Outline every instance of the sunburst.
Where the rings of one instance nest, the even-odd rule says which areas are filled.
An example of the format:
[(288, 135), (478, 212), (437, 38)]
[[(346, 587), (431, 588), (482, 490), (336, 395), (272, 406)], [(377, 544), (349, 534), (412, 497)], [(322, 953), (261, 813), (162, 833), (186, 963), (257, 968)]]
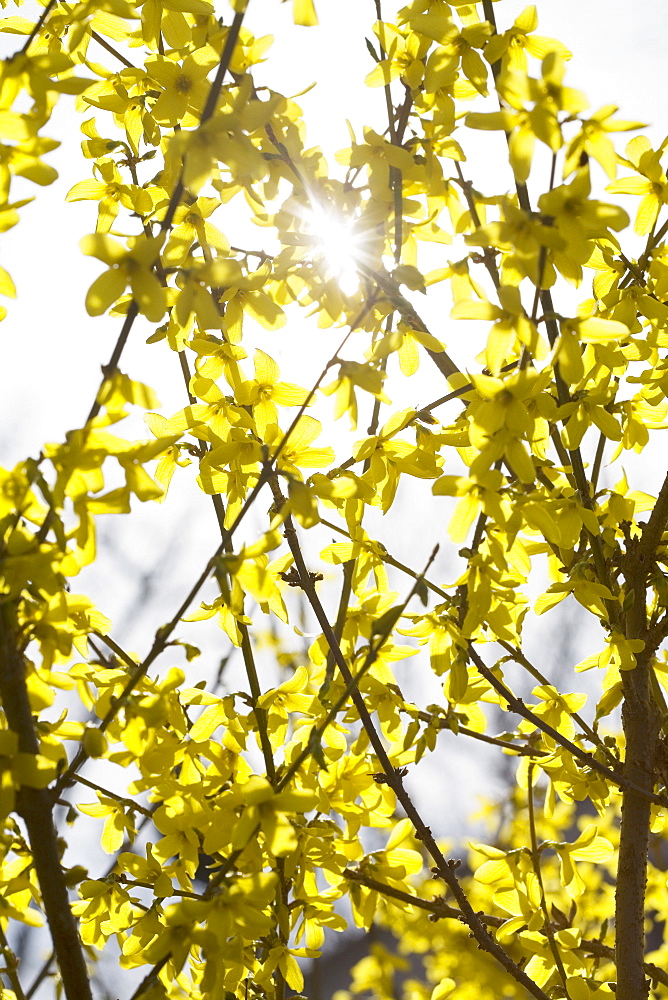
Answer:
[(369, 222), (365, 212), (349, 206), (347, 211), (326, 193), (309, 190), (305, 202), (292, 196), (284, 202), (274, 218), (280, 237), (285, 247), (296, 247), (295, 258), (309, 262), (326, 281), (335, 281), (344, 296), (353, 296), (359, 291), (361, 276), (375, 265), (382, 251), (382, 226)]
[(359, 263), (363, 250), (363, 237), (360, 233), (355, 220), (343, 216), (326, 206), (315, 204), (306, 213), (305, 224), (312, 237), (314, 256), (320, 259), (328, 275), (336, 280), (344, 294), (354, 294), (359, 286)]

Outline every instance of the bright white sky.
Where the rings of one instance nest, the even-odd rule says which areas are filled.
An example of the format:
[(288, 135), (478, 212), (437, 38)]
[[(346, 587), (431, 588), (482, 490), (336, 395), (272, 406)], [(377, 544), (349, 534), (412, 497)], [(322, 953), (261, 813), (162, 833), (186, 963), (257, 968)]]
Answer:
[[(92, 385), (116, 337), (117, 321), (88, 318), (83, 306), (84, 287), (100, 272), (101, 264), (78, 253), (79, 237), (93, 229), (95, 213), (92, 203), (65, 204), (64, 197), (72, 184), (86, 176), (90, 166), (79, 155), (79, 118), (65, 97), (46, 133), (63, 139), (63, 146), (49, 158), (62, 175), (48, 191), (23, 186), (27, 193), (39, 196), (33, 205), (23, 209), (21, 224), (2, 237), (2, 260), (15, 279), (20, 293), (1, 329), (4, 362), (0, 374), (0, 404), (4, 417), (0, 438), (1, 455), (8, 464), (38, 450), (44, 440), (58, 438), (70, 427), (80, 423), (88, 408), (88, 396), (79, 394), (82, 384)], [(265, 64), (257, 69), (257, 79), (290, 96), (316, 82), (318, 86), (299, 99), (308, 123), (309, 142), (322, 146), (336, 170), (332, 152), (349, 143), (346, 120), (374, 125), (382, 131), (385, 125), (382, 90), (365, 88), (363, 81), (371, 66), (363, 36), (373, 37), (374, 3), (370, 0), (318, 0), (319, 27), (295, 27), (292, 23), (292, 5), (274, 0), (250, 0), (247, 22), (258, 36), (272, 33), (276, 39)], [(649, 122), (647, 132), (658, 144), (668, 132), (668, 94), (660, 83), (665, 66), (664, 44), (668, 12), (662, 0), (645, 0), (632, 11), (620, 0), (564, 0), (539, 4), (539, 32), (560, 38), (574, 53), (567, 82), (587, 92), (593, 108), (606, 103), (619, 104), (621, 117)], [(475, 135), (466, 140), (471, 162), (464, 167), (479, 188), (490, 192), (498, 187), (495, 164), (486, 156), (476, 156)], [(123, 359), (127, 368), (155, 385), (156, 352), (139, 347), (139, 335)], [(505, 0), (495, 5), (499, 26), (509, 25), (525, 4), (516, 0)], [(0, 53), (14, 51), (15, 36), (0, 34)], [(166, 384), (159, 388), (164, 407), (169, 409), (172, 392)], [(172, 385), (174, 409), (180, 405), (180, 383)], [(389, 19), (393, 5), (384, 3), (384, 14)], [(628, 136), (619, 136), (621, 150)]]
[[(95, 209), (92, 203), (65, 204), (64, 195), (91, 167), (79, 157), (79, 118), (64, 99), (46, 134), (63, 138), (63, 147), (50, 157), (62, 175), (50, 190), (33, 189), (38, 201), (24, 209), (20, 225), (2, 237), (2, 262), (15, 279), (20, 292), (0, 330), (3, 363), (0, 372), (0, 463), (11, 465), (27, 454), (38, 455), (43, 441), (56, 440), (84, 419), (99, 381), (100, 365), (107, 361), (118, 332), (118, 320), (88, 318), (83, 305), (85, 291), (102, 266), (78, 252), (79, 237), (94, 229)], [(250, 0), (247, 24), (259, 35), (273, 33), (277, 40), (255, 78), (290, 96), (316, 82), (318, 86), (300, 99), (308, 123), (310, 143), (321, 145), (333, 164), (333, 151), (348, 144), (347, 117), (360, 132), (362, 123), (385, 129), (383, 91), (366, 89), (363, 82), (372, 65), (364, 43), (375, 17), (373, 0), (316, 0), (321, 25), (310, 29), (293, 26), (291, 4), (271, 0)], [(566, 82), (587, 92), (593, 109), (608, 103), (620, 105), (620, 117), (649, 122), (646, 133), (658, 144), (668, 131), (668, 94), (664, 85), (668, 12), (664, 0), (648, 0), (632, 6), (619, 0), (545, 0), (539, 3), (539, 33), (557, 37), (574, 51)], [(118, 635), (144, 652), (147, 632), (166, 620), (213, 546), (211, 506), (203, 495), (197, 502), (176, 487), (173, 504), (143, 506), (132, 519), (134, 531), (109, 518), (100, 532), (107, 543), (104, 567), (87, 574), (77, 586), (91, 594), (114, 620)], [(161, 347), (145, 347), (146, 328), (137, 323), (122, 363), (124, 370), (156, 387), (167, 416), (185, 404), (179, 365), (160, 362)], [(299, 381), (292, 368), (298, 358), (317, 372), (335, 335), (323, 334), (312, 350), (313, 328), (290, 324), (289, 332), (277, 334), (274, 348), (264, 345), (282, 364), (284, 378)], [(396, 532), (396, 555), (408, 557), (424, 548), (424, 517), (412, 510)], [(479, 189), (498, 193), (498, 166), (476, 150), (465, 168)], [(156, 553), (163, 553), (154, 595), (136, 590), (126, 578), (154, 569)], [(495, 6), (500, 28), (508, 27), (525, 5), (517, 0), (504, 0)], [(432, 378), (424, 391), (417, 376), (412, 403), (429, 401), (442, 393), (441, 383)], [(462, 357), (462, 340), (470, 330), (462, 323), (453, 336), (434, 328)], [(0, 36), (0, 53), (9, 53), (21, 45), (11, 36)], [(218, 657), (226, 652), (226, 640), (215, 632)], [(593, 649), (575, 645), (573, 663)], [(236, 242), (223, 217), (217, 224)], [(460, 780), (452, 794), (467, 796)], [(384, 16), (390, 20), (392, 5), (384, 4)], [(220, 0), (220, 13), (229, 16), (227, 5)], [(629, 136), (620, 135), (620, 152)], [(265, 231), (257, 230), (256, 245)]]

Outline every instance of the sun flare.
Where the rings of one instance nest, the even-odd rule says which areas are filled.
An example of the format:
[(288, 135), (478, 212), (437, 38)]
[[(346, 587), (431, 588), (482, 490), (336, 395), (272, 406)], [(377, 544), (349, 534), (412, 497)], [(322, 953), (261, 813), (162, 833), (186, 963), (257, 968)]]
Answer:
[(336, 279), (344, 294), (353, 294), (359, 287), (358, 263), (361, 249), (360, 233), (356, 231), (355, 220), (345, 218), (321, 206), (315, 206), (310, 209), (307, 225), (314, 238), (314, 252), (321, 260), (330, 276)]

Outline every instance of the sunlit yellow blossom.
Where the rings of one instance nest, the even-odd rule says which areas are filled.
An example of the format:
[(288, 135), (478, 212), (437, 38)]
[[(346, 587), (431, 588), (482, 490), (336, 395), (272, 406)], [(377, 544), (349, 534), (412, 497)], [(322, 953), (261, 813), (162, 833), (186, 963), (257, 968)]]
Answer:
[(367, 76), (365, 82), (371, 87), (388, 85), (393, 79), (402, 78), (410, 88), (418, 88), (424, 74), (423, 57), (428, 47), (428, 41), (413, 33), (404, 34), (392, 25), (377, 21), (373, 28), (382, 48), (383, 56), (376, 66)]
[(218, 63), (218, 56), (212, 48), (204, 47), (187, 56), (181, 64), (163, 56), (156, 56), (146, 61), (146, 67), (149, 74), (158, 84), (162, 91), (152, 110), (152, 114), (156, 121), (171, 125), (180, 124), (188, 128), (198, 124), (198, 116), (201, 111), (207, 96), (209, 88), (206, 79), (207, 73)]
[(564, 59), (570, 59), (571, 53), (563, 44), (556, 39), (532, 34), (538, 26), (538, 17), (535, 5), (530, 5), (523, 10), (515, 20), (511, 28), (501, 34), (497, 34), (487, 42), (484, 52), (485, 58), (492, 64), (501, 58), (503, 68), (516, 69), (525, 72), (528, 68), (527, 53), (541, 60), (550, 52), (556, 52)]
[(277, 404), (285, 406), (299, 406), (307, 401), (308, 391), (294, 384), (279, 381), (280, 373), (278, 366), (265, 352), (257, 349), (254, 360), (255, 376), (253, 380), (242, 381), (237, 390), (237, 397), (240, 403), (250, 406), (260, 434), (263, 435), (268, 424), (276, 424), (278, 420)]
[(79, 182), (71, 188), (66, 197), (66, 201), (95, 200), (99, 202), (98, 213), (97, 232), (108, 233), (118, 214), (120, 204), (142, 216), (148, 215), (154, 204), (149, 193), (140, 187), (123, 183), (121, 175), (112, 160), (102, 159), (96, 162), (94, 171), (100, 175), (100, 180), (93, 179)]
[(639, 235), (644, 235), (649, 232), (655, 223), (661, 207), (668, 202), (668, 183), (660, 162), (660, 152), (654, 151), (648, 139), (643, 136), (638, 136), (629, 142), (626, 149), (628, 159), (620, 158), (622, 163), (634, 170), (637, 175), (616, 180), (608, 186), (607, 190), (614, 193), (632, 194), (641, 196), (634, 228)]
[(128, 285), (139, 310), (152, 322), (159, 322), (163, 317), (166, 306), (165, 291), (153, 272), (152, 268), (158, 257), (163, 238), (131, 237), (128, 241), (129, 249), (107, 235), (99, 233), (82, 238), (81, 247), (83, 252), (97, 258), (107, 264), (109, 269), (97, 278), (86, 295), (86, 308), (91, 316), (101, 315), (122, 295)]
[(214, 198), (199, 197), (190, 204), (180, 205), (175, 211), (174, 224), (162, 256), (163, 261), (167, 266), (181, 265), (187, 259), (195, 242), (199, 243), (200, 247), (206, 247), (218, 254), (225, 255), (229, 253), (229, 243), (224, 235), (208, 220), (214, 211), (220, 207), (220, 202)]

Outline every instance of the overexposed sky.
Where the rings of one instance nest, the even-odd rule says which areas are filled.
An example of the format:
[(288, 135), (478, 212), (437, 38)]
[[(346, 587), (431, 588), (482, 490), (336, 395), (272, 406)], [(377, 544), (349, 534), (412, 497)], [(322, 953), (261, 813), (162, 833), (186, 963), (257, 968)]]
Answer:
[[(64, 203), (64, 196), (75, 182), (90, 175), (90, 163), (79, 155), (79, 122), (94, 112), (78, 116), (65, 96), (45, 133), (61, 139), (64, 145), (47, 158), (61, 173), (57, 183), (45, 190), (17, 181), (16, 191), (38, 197), (22, 210), (21, 224), (1, 237), (0, 258), (16, 281), (20, 298), (8, 303), (10, 314), (0, 327), (3, 363), (0, 373), (0, 453), (8, 464), (39, 450), (43, 441), (61, 437), (66, 429), (82, 422), (89, 404), (83, 385), (92, 386), (113, 345), (118, 327), (115, 320), (89, 318), (82, 305), (86, 287), (100, 273), (100, 263), (79, 253), (78, 238), (94, 229), (95, 208), (92, 202)], [(265, 63), (256, 69), (256, 80), (290, 96), (316, 82), (316, 88), (298, 99), (304, 110), (309, 143), (322, 145), (333, 171), (339, 170), (332, 153), (349, 143), (346, 118), (360, 131), (362, 123), (385, 129), (383, 90), (366, 88), (363, 81), (372, 66), (363, 37), (373, 37), (374, 0), (318, 0), (319, 27), (294, 27), (291, 4), (272, 0), (250, 0), (246, 24), (259, 36), (272, 33), (276, 39)], [(664, 43), (668, 26), (668, 10), (662, 0), (646, 0), (632, 9), (620, 0), (553, 0), (538, 4), (540, 33), (555, 36), (569, 46), (574, 54), (568, 70), (568, 83), (586, 91), (594, 108), (607, 103), (619, 104), (621, 117), (649, 122), (646, 133), (658, 144), (668, 132), (668, 92), (662, 82), (665, 71)], [(463, 147), (471, 157), (464, 169), (480, 189), (489, 193), (498, 189), (496, 164), (480, 152), (479, 135), (469, 133)], [(151, 383), (159, 352), (144, 348), (136, 331), (123, 363)], [(161, 369), (159, 393), (166, 408), (179, 406), (180, 382)], [(494, 6), (500, 28), (508, 26), (525, 5), (517, 0), (503, 0)], [(20, 44), (13, 35), (0, 35), (0, 53), (9, 53)], [(385, 2), (383, 15), (389, 19), (394, 5)], [(226, 232), (225, 208), (216, 219)], [(617, 136), (621, 150), (629, 136)]]

